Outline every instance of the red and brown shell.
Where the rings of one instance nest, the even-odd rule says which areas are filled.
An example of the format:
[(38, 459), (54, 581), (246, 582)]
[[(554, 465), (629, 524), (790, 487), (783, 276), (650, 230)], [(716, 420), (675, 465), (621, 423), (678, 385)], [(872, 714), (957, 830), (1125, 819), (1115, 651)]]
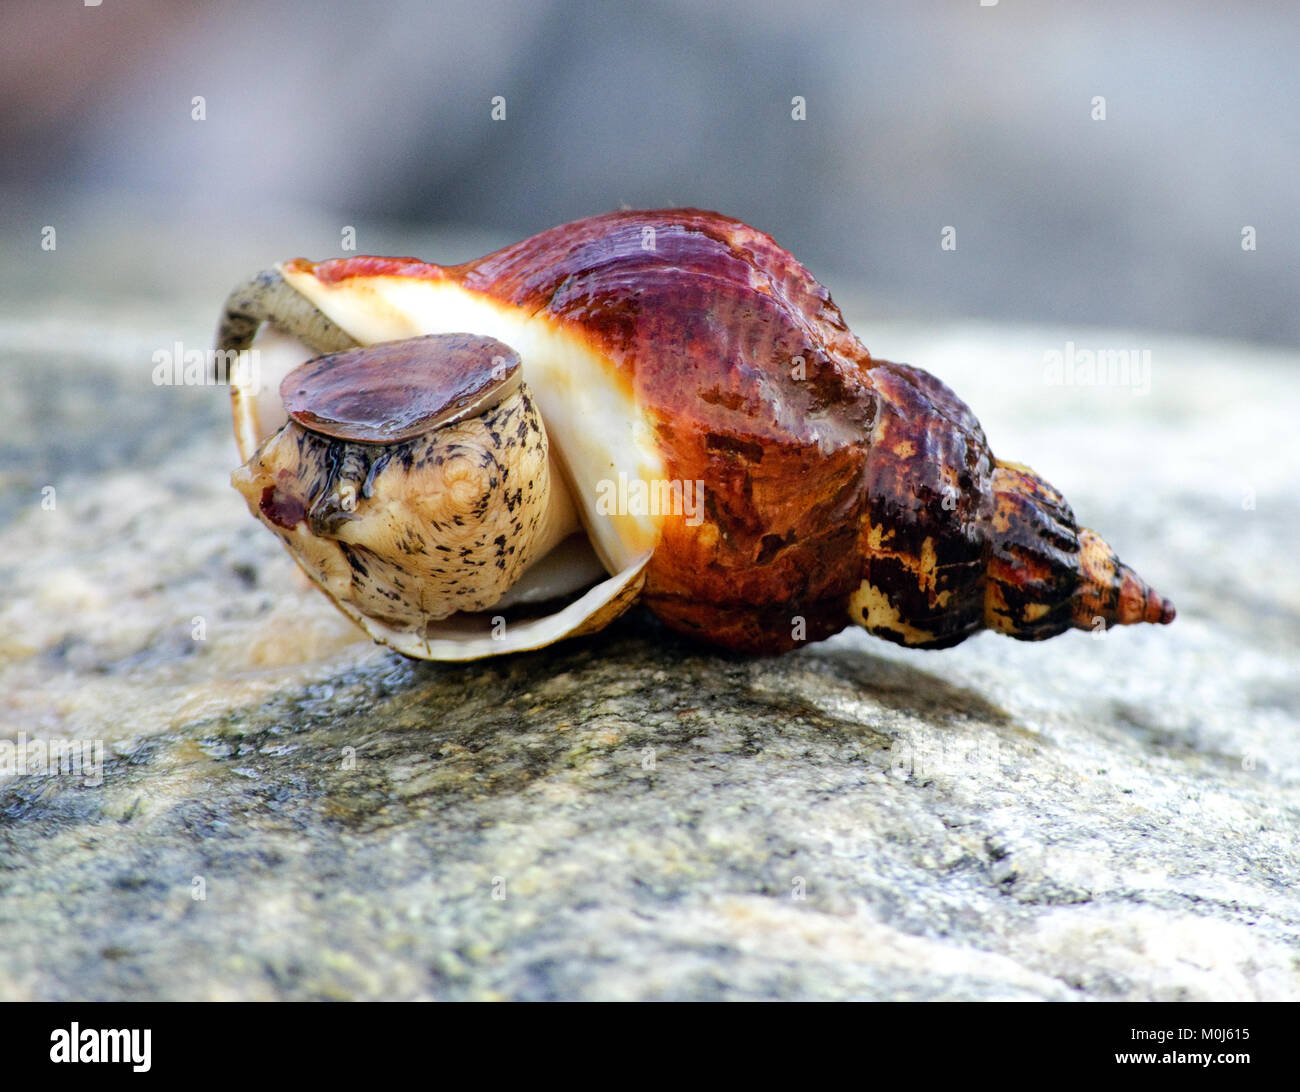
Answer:
[[(1174, 609), (1124, 566), (1097, 535), (1079, 528), (1063, 497), (1026, 467), (996, 460), (973, 413), (947, 386), (918, 368), (875, 359), (849, 330), (827, 291), (770, 236), (714, 212), (679, 209), (617, 212), (560, 226), (464, 265), (438, 266), (412, 259), (365, 257), (284, 264), (284, 280), (363, 344), (376, 335), (356, 332), (358, 309), (375, 316), (380, 337), (433, 333), (416, 314), (442, 314), (440, 303), (422, 311), (406, 303), (411, 285), (441, 286), (435, 297), (482, 300), (493, 314), (585, 352), (584, 383), (603, 382), (619, 392), (619, 407), (639, 417), (639, 442), (656, 452), (668, 480), (704, 483), (702, 520), (666, 515), (656, 525), (640, 600), (669, 626), (707, 642), (744, 652), (775, 652), (832, 635), (854, 621), (882, 638), (915, 647), (943, 649), (986, 627), (1022, 639), (1044, 639), (1071, 627), (1172, 621)], [(565, 442), (557, 430), (585, 427), (580, 417), (552, 421), (564, 379), (552, 366), (530, 377), (554, 444)], [(480, 331), (515, 345), (529, 367), (528, 349), (495, 329)]]

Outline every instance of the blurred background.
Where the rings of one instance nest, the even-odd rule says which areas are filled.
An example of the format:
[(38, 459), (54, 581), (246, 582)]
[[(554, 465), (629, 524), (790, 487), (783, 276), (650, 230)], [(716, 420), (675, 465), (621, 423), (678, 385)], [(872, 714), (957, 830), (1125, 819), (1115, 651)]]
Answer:
[[(172, 0), (6, 0), (0, 10), (0, 295), (10, 312), (38, 297), (147, 293), (163, 311), (177, 293), (218, 303), (235, 278), (281, 257), (341, 255), (344, 227), (355, 227), (357, 252), (408, 252), (435, 261), (457, 261), (572, 218), (625, 206), (696, 205), (729, 213), (773, 234), (831, 288), (851, 283), (886, 314), (1115, 325), (1300, 345), (1296, 268), (1300, 242), (1300, 18), (1288, 0), (1247, 3), (939, 0), (834, 3), (552, 0), (389, 0), (385, 3)], [(43, 228), (56, 227), (57, 249), (41, 250)], [(944, 227), (955, 228), (956, 250), (940, 248)], [(1257, 250), (1242, 249), (1245, 227), (1254, 228)]]

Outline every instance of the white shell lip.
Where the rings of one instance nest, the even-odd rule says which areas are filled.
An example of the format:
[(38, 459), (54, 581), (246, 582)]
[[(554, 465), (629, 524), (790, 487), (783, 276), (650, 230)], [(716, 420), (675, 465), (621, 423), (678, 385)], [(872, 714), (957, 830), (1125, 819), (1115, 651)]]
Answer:
[(277, 431), (289, 418), (279, 395), (280, 382), (293, 369), (317, 355), (290, 335), (269, 325), (263, 325), (253, 343), (253, 353), (240, 353), (229, 374), (235, 437), (240, 459), (247, 463), (265, 439)]
[[(627, 568), (596, 585), (554, 614), (523, 621), (505, 622), (505, 616), (486, 611), (474, 614), (456, 614), (445, 620), (427, 625), (428, 636), (422, 636), (410, 631), (398, 631), (361, 615), (342, 602), (336, 602), (340, 609), (378, 642), (406, 655), (422, 659), (441, 661), (467, 661), (539, 649), (567, 638), (598, 630), (626, 610), (639, 594), (645, 578), (645, 568), (651, 556), (648, 552)], [(610, 616), (595, 624), (603, 611)]]
[[(358, 277), (324, 285), (310, 272), (290, 264), (276, 267), (287, 283), (361, 345), (431, 334), (464, 331), (496, 338), (517, 351), (547, 430), (552, 451), (594, 551), (610, 575), (552, 614), (513, 622), (495, 611), (458, 615), (426, 625), (426, 634), (395, 629), (363, 615), (323, 590), (336, 607), (376, 641), (411, 657), (439, 661), (466, 661), (532, 650), (602, 628), (634, 603), (644, 585), (646, 569), (661, 533), (661, 516), (600, 512), (595, 505), (604, 480), (662, 478), (662, 463), (630, 394), (610, 379), (610, 364), (575, 336), (450, 281), (433, 281), (390, 275)], [(288, 419), (277, 397), (281, 377), (316, 354), (271, 326), (263, 326), (254, 345), (260, 350), (260, 375), (233, 371), (231, 381), (235, 434), (242, 459), (249, 460), (263, 440)]]

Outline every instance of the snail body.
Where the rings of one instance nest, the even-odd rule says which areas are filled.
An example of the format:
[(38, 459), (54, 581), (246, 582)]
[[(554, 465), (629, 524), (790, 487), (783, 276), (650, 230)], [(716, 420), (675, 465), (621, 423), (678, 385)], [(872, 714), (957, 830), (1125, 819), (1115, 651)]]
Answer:
[[(1078, 526), (1064, 497), (1026, 467), (995, 459), (975, 415), (946, 386), (920, 369), (873, 358), (848, 328), (824, 287), (769, 236), (718, 214), (689, 209), (614, 213), (563, 225), (462, 266), (375, 257), (285, 262), (232, 292), (218, 332), (218, 349), (265, 348), (260, 385), (241, 372), (231, 381), (236, 435), (244, 463), (233, 479), (251, 507), (340, 608), (378, 640), (414, 657), (466, 659), (536, 647), (602, 627), (638, 599), (672, 628), (731, 650), (768, 654), (830, 636), (852, 622), (887, 640), (918, 648), (948, 648), (985, 627), (1020, 639), (1044, 639), (1072, 627), (1172, 621), (1174, 609), (1120, 562), (1100, 537)], [(452, 450), (464, 465), (457, 480), (469, 514), (450, 524), (436, 496), (449, 488), (436, 460)]]

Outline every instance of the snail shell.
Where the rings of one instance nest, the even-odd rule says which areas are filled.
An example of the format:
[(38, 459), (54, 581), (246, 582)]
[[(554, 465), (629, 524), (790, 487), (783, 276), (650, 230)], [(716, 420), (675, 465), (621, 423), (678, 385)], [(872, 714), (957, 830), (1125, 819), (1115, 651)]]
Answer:
[[(983, 628), (1034, 641), (1074, 627), (1172, 621), (1174, 609), (1120, 562), (1100, 537), (1078, 526), (1064, 497), (1025, 466), (995, 460), (975, 416), (945, 385), (917, 368), (874, 359), (848, 329), (826, 290), (769, 236), (718, 214), (689, 209), (614, 213), (564, 225), (459, 267), (382, 257), (286, 262), (234, 291), (223, 316), (217, 347), (263, 349), (260, 385), (245, 370), (231, 378), (236, 435), (245, 464), (233, 478), (255, 515), (277, 533), (327, 595), (375, 638), (413, 657), (465, 659), (535, 647), (606, 624), (638, 598), (671, 627), (719, 646), (754, 653), (781, 651), (858, 623), (882, 638), (913, 647), (947, 648)], [(427, 468), (469, 428), (488, 440), (478, 450), (514, 488), (528, 487), (527, 511), (499, 509), (510, 488), (483, 503), (462, 565), (427, 564), (448, 543), (428, 515), (448, 486)], [(510, 447), (492, 422), (510, 405), (526, 435), (535, 417), (537, 437)], [(499, 536), (513, 552), (501, 580), (479, 579)], [(387, 468), (360, 503), (355, 482), (378, 460)], [(355, 505), (339, 520), (339, 495)]]

